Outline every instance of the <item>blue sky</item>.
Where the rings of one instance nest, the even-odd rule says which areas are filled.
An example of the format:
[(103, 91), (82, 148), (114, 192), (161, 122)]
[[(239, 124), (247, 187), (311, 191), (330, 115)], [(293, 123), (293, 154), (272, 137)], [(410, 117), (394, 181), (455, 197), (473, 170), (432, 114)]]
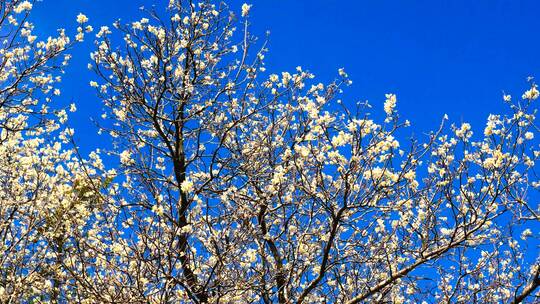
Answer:
[[(540, 76), (540, 43), (537, 32), (540, 27), (540, 18), (536, 15), (540, 8), (540, 2), (515, 0), (437, 1), (343, 0), (339, 1), (307, 0), (252, 0), (252, 33), (262, 37), (267, 30), (271, 31), (267, 68), (270, 72), (291, 71), (299, 65), (315, 73), (323, 83), (336, 76), (338, 68), (344, 67), (355, 83), (346, 91), (344, 103), (367, 99), (381, 113), (385, 93), (396, 93), (398, 97), (398, 110), (413, 123), (413, 131), (417, 134), (436, 128), (445, 112), (453, 122), (469, 121), (473, 123), (473, 128), (482, 131), (488, 113), (500, 113), (506, 110), (501, 98), (503, 90), (518, 97), (526, 87), (526, 76)], [(141, 17), (139, 6), (163, 5), (167, 1), (130, 0), (44, 0), (35, 5), (33, 19), (42, 35), (54, 33), (54, 29), (62, 26), (74, 31), (76, 14), (83, 11), (90, 19), (90, 23), (97, 29), (101, 25), (109, 25), (118, 17), (127, 23)], [(75, 101), (80, 111), (72, 115), (72, 125), (76, 128), (79, 139), (84, 139), (83, 151), (88, 151), (101, 145), (89, 117), (99, 117), (101, 105), (94, 92), (88, 85), (93, 76), (86, 68), (93, 45), (90, 35), (85, 42), (72, 51), (74, 58), (64, 77), (63, 94), (58, 102), (65, 104)], [(227, 1), (233, 9), (239, 10), (243, 1)]]

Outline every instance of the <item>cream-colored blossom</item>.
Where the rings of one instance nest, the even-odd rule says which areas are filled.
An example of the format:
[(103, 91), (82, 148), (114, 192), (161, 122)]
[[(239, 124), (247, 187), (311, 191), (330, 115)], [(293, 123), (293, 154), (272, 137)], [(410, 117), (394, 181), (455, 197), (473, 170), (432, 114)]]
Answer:
[(395, 94), (386, 94), (386, 99), (384, 105), (384, 110), (387, 115), (391, 115), (393, 112), (396, 105), (397, 99)]
[(187, 193), (193, 192), (192, 191), (194, 187), (194, 183), (191, 180), (187, 179), (185, 179), (181, 184), (181, 188), (182, 192)]
[(87, 23), (89, 19), (88, 20), (87, 16), (81, 13), (80, 12), (77, 16), (77, 22), (81, 24), (86, 23)]
[(251, 5), (244, 3), (241, 8), (242, 10), (242, 14), (241, 12), (242, 17), (246, 17), (249, 13), (250, 9), (251, 9), (252, 5)]

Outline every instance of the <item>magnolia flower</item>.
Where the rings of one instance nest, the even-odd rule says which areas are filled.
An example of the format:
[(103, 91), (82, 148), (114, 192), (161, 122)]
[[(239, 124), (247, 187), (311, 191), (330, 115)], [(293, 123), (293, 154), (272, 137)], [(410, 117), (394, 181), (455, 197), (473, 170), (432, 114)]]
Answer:
[(523, 94), (522, 98), (525, 99), (534, 100), (538, 98), (540, 94), (540, 93), (538, 90), (536, 85), (533, 85), (530, 90), (528, 90)]
[(459, 138), (467, 139), (472, 136), (471, 125), (468, 123), (463, 123), (460, 128), (455, 131), (456, 136), (461, 137)]
[(246, 17), (248, 15), (252, 5), (249, 5), (245, 3), (242, 6), (242, 17)]
[(273, 82), (277, 82), (279, 80), (279, 76), (276, 74), (271, 74), (269, 77), (270, 81)]
[(440, 228), (440, 231), (443, 236), (448, 236), (452, 234), (453, 234), (454, 230), (445, 228), (443, 227), (444, 228)]
[(131, 158), (131, 152), (127, 150), (125, 150), (119, 155), (120, 157), (120, 162), (124, 165), (128, 165), (134, 162), (133, 161)]
[(49, 291), (53, 286), (53, 282), (50, 280), (46, 280), (45, 282), (45, 286)]
[(397, 99), (395, 94), (386, 94), (386, 100), (384, 104), (384, 110), (387, 115), (391, 115), (396, 105)]
[(81, 32), (79, 32), (75, 37), (76, 41), (81, 42), (84, 40), (84, 34)]
[(182, 192), (187, 193), (191, 192), (193, 190), (193, 186), (194, 186), (193, 182), (188, 179), (185, 179), (181, 184), (181, 188)]
[(337, 147), (343, 146), (349, 142), (352, 136), (342, 131), (337, 134), (339, 135), (333, 137), (332, 140), (332, 146), (333, 144), (336, 148)]
[(88, 19), (84, 14), (80, 13), (77, 16), (77, 22), (81, 24), (88, 22)]
[(527, 228), (527, 229), (524, 230), (521, 234), (521, 236), (520, 236), (522, 240), (525, 240), (533, 234), (531, 230)]
[(15, 7), (14, 12), (18, 14), (24, 11), (28, 11), (32, 9), (32, 4), (28, 1), (24, 1)]
[(153, 205), (151, 209), (156, 215), (161, 216), (164, 214), (164, 210), (163, 206), (159, 205)]

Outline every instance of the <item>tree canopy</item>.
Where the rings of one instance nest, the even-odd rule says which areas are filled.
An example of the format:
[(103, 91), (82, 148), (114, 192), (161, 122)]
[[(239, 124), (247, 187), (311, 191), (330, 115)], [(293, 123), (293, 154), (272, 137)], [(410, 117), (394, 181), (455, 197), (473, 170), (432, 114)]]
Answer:
[[(58, 30), (57, 37), (38, 38), (29, 19), (34, 1), (0, 0), (0, 243), (0, 303), (494, 303), (539, 302), (540, 268), (538, 245), (539, 206), (536, 200), (539, 183), (535, 165), (540, 153), (535, 137), (538, 128), (535, 122), (539, 92), (533, 78), (522, 94), (502, 96), (508, 112), (490, 115), (482, 131), (466, 123), (454, 123), (443, 117), (439, 128), (426, 135), (411, 136), (411, 123), (398, 115), (396, 94), (388, 93), (380, 104), (351, 103), (339, 97), (351, 81), (343, 68), (337, 71), (333, 82), (322, 84), (306, 69), (278, 73), (265, 65), (266, 40), (257, 38), (249, 32), (251, 4), (231, 8), (219, 1), (170, 0), (166, 9), (146, 10), (147, 18), (93, 28), (84, 14), (77, 15), (77, 31)], [(77, 111), (75, 103), (66, 109), (56, 106), (64, 67), (70, 62), (69, 50), (85, 39), (95, 40), (88, 67), (97, 77), (91, 82), (105, 109), (95, 130), (114, 144), (81, 156), (74, 132), (68, 125), (68, 113)], [(378, 121), (370, 113), (384, 110), (384, 118)], [(104, 154), (116, 156), (117, 162), (102, 160)]]

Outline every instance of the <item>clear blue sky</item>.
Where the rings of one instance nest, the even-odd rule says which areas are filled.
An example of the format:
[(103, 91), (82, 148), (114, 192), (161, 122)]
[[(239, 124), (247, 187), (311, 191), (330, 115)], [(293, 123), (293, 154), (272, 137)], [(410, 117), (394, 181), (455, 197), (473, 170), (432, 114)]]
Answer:
[[(503, 90), (518, 97), (526, 87), (526, 76), (540, 76), (540, 41), (538, 37), (540, 2), (512, 0), (448, 0), (444, 1), (430, 0), (413, 1), (365, 0), (252, 0), (252, 33), (262, 37), (267, 29), (271, 31), (270, 52), (267, 57), (268, 71), (294, 70), (297, 64), (315, 73), (322, 82), (335, 76), (338, 68), (344, 67), (355, 83), (346, 92), (346, 102), (368, 99), (380, 112), (385, 93), (397, 93), (399, 111), (413, 123), (413, 129), (417, 134), (435, 128), (445, 112), (453, 122), (470, 121), (476, 130), (482, 131), (488, 113), (505, 111), (501, 96)], [(117, 18), (130, 22), (140, 17), (139, 6), (163, 5), (167, 1), (131, 0), (44, 0), (36, 4), (33, 19), (42, 34), (53, 33), (55, 28), (64, 26), (74, 32), (76, 14), (83, 11), (90, 19), (90, 23), (97, 29), (102, 25), (109, 25)], [(72, 115), (72, 124), (78, 131), (79, 140), (84, 139), (83, 152), (99, 146), (98, 137), (88, 117), (98, 117), (101, 105), (88, 83), (94, 76), (86, 69), (93, 40), (91, 36), (73, 51), (74, 59), (64, 78), (63, 94), (60, 99), (61, 103), (77, 102), (80, 111)], [(243, 1), (226, 1), (238, 12)]]

